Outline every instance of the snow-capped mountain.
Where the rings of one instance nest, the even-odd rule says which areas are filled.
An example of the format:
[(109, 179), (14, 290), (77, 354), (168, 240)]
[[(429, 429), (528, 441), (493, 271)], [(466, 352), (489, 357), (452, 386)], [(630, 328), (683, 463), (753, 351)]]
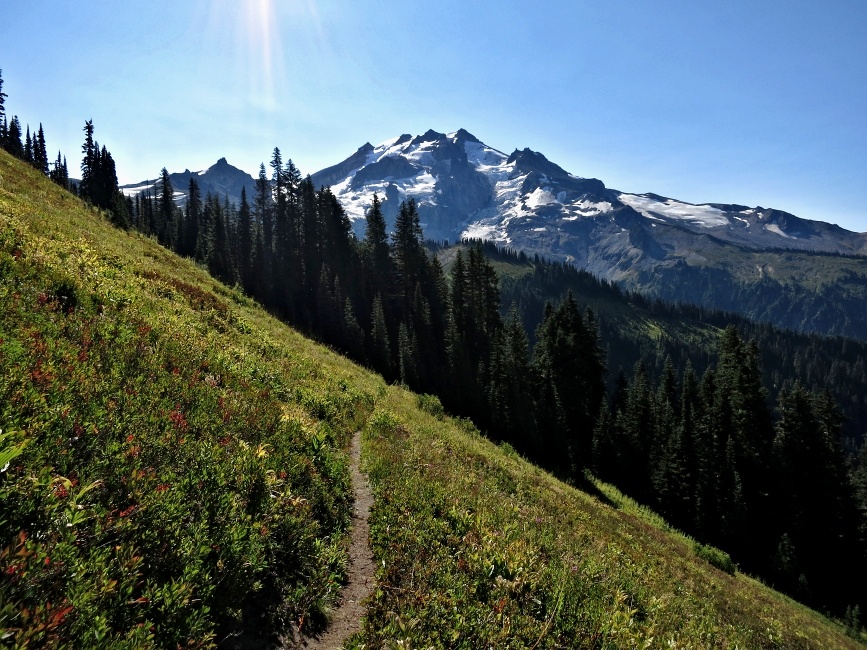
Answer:
[[(225, 158), (220, 158), (215, 164), (205, 170), (193, 172), (187, 169), (183, 172), (169, 174), (176, 203), (183, 205), (186, 201), (190, 179), (195, 178), (203, 198), (209, 193), (222, 198), (228, 197), (229, 201), (236, 205), (240, 204), (241, 191), (245, 186), (249, 201), (254, 190), (254, 180), (252, 176), (228, 163)], [(151, 180), (120, 186), (121, 191), (127, 196), (132, 197), (149, 189), (152, 195), (160, 193), (158, 177), (156, 180)]]
[(403, 199), (415, 198), (425, 234), (430, 239), (456, 241), (462, 238), (483, 238), (528, 253), (568, 262), (644, 295), (742, 313), (748, 317), (799, 330), (867, 338), (867, 322), (863, 317), (867, 291), (867, 233), (854, 233), (824, 222), (806, 220), (778, 210), (731, 204), (693, 204), (653, 194), (634, 194), (607, 188), (602, 181), (574, 175), (528, 148), (507, 154), (487, 146), (465, 130), (447, 134), (430, 131), (420, 136), (403, 135), (374, 147), (367, 143), (347, 159), (312, 176), (316, 185), (329, 185), (342, 202), (359, 236), (363, 236), (365, 212), (377, 192), (390, 226)]
[(374, 147), (368, 143), (343, 162), (312, 175), (316, 185), (331, 185), (361, 235), (364, 215), (375, 191), (383, 200), (387, 218), (394, 215), (401, 200), (415, 197), (426, 236), (435, 239), (483, 238), (525, 250), (579, 263), (605, 276), (612, 276), (611, 261), (598, 265), (597, 255), (616, 249), (634, 259), (636, 253), (656, 259), (689, 255), (680, 249), (696, 238), (709, 238), (751, 249), (785, 249), (852, 254), (867, 254), (867, 234), (854, 233), (826, 223), (805, 220), (777, 210), (737, 205), (711, 204), (695, 205), (652, 194), (632, 194), (606, 188), (602, 181), (573, 175), (531, 149), (515, 150), (510, 156), (486, 145), (465, 130), (444, 134), (431, 130), (420, 136), (403, 135)]

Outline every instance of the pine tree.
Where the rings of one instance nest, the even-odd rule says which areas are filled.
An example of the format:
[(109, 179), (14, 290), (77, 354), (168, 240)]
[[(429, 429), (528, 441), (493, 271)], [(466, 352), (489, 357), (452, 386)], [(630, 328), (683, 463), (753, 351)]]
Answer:
[(336, 344), (338, 323), (342, 320), (342, 312), (335, 300), (331, 287), (332, 283), (330, 271), (327, 264), (323, 262), (319, 276), (316, 303), (316, 326), (323, 340), (332, 344)]
[(237, 228), (238, 234), (236, 255), (242, 285), (248, 294), (253, 293), (254, 286), (251, 263), (254, 255), (253, 238), (253, 224), (251, 212), (246, 193), (246, 187), (242, 187), (240, 206), (238, 212), (238, 221)]
[(165, 167), (161, 169), (160, 180), (160, 204), (159, 217), (160, 229), (157, 234), (161, 244), (170, 249), (174, 249), (177, 241), (177, 225), (175, 217), (174, 190), (171, 181), (169, 173)]
[(416, 284), (421, 278), (427, 257), (423, 247), (423, 235), (416, 205), (414, 199), (410, 199), (401, 204), (392, 239), (392, 251), (398, 278), (398, 293), (408, 311), (411, 307), (411, 302), (413, 298)]
[[(729, 326), (722, 334), (719, 345), (719, 359), (716, 371), (716, 390), (711, 411), (715, 424), (715, 450), (718, 458), (725, 451), (726, 464), (717, 482), (721, 491), (719, 520), (726, 524), (731, 541), (728, 549), (748, 567), (760, 566), (772, 551), (774, 534), (768, 527), (772, 517), (768, 498), (772, 451), (774, 435), (770, 410), (767, 405), (767, 393), (762, 385), (757, 345), (742, 341), (735, 327)], [(736, 482), (740, 485), (741, 503), (729, 499)], [(746, 529), (751, 532), (749, 542), (743, 534)], [(725, 508), (736, 508), (737, 512), (727, 512)]]
[(53, 169), (48, 173), (52, 181), (64, 188), (67, 188), (69, 182), (68, 171), (65, 157), (62, 157), (60, 151), (58, 151), (57, 159), (53, 164)]
[(367, 266), (373, 274), (390, 273), (390, 252), (386, 224), (378, 196), (374, 193), (372, 203), (365, 217), (366, 221), (363, 254)]
[(415, 340), (405, 322), (401, 322), (399, 327), (398, 348), (399, 369), (400, 379), (401, 383), (409, 387), (416, 385), (418, 374), (417, 350)]
[(34, 148), (34, 166), (47, 176), (49, 173), (49, 163), (43, 127), (41, 123), (34, 141), (33, 150)]
[[(562, 410), (565, 425), (556, 444), (564, 471), (568, 462), (574, 471), (591, 464), (592, 441), (595, 423), (604, 395), (604, 366), (595, 328), (592, 332), (581, 315), (571, 290), (563, 302), (555, 309), (546, 310), (545, 316), (537, 331), (537, 341), (534, 353), (534, 363), (542, 381), (551, 384), (549, 394), (558, 396), (559, 406)], [(553, 404), (544, 408), (554, 408)], [(648, 421), (643, 419), (642, 426)]]
[(29, 123), (26, 128), (26, 135), (24, 147), (24, 153), (23, 160), (29, 164), (34, 164), (34, 159), (32, 142), (30, 132)]
[(344, 320), (345, 342), (344, 347), (347, 354), (352, 358), (359, 362), (364, 363), (366, 359), (364, 352), (364, 333), (356, 318), (352, 303), (347, 296), (345, 303), (343, 316)]
[(87, 120), (84, 127), (85, 137), (85, 141), (82, 147), (83, 158), (81, 165), (81, 179), (79, 185), (79, 195), (83, 198), (91, 200), (95, 189), (98, 157), (98, 152), (95, 145), (93, 137), (94, 133), (93, 120)]
[(501, 436), (523, 452), (531, 455), (538, 452), (537, 436), (533, 397), (534, 377), (529, 358), (529, 345), (527, 335), (518, 315), (517, 309), (513, 304), (504, 328), (496, 343), (492, 363), (489, 401), (491, 412), (490, 419), (494, 431), (499, 431)]
[(17, 116), (13, 116), (11, 121), (8, 126), (5, 147), (10, 154), (20, 159), (24, 157), (24, 148), (21, 140), (22, 134), (20, 122)]
[(374, 299), (372, 312), (371, 349), (368, 358), (373, 362), (373, 367), (377, 370), (388, 380), (393, 378), (393, 367), (391, 347), (381, 297), (378, 293)]
[[(774, 443), (774, 511), (777, 516), (777, 530), (785, 532), (800, 555), (800, 568), (814, 595), (821, 594), (840, 608), (851, 602), (838, 586), (837, 576), (851, 568), (851, 561), (855, 556), (856, 525), (852, 497), (853, 492), (838, 443), (838, 417), (821, 396), (813, 397), (797, 382), (792, 389), (781, 393), (779, 400), (779, 415)], [(785, 577), (791, 580), (793, 573)]]

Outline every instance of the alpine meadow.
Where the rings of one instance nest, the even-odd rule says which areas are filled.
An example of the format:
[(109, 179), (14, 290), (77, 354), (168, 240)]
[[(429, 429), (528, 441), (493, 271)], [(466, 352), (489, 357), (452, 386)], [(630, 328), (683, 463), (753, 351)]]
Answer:
[[(130, 133), (100, 113), (75, 121), (80, 153), (55, 151), (58, 106), (22, 119), (11, 111), (19, 99), (32, 110), (30, 90), (6, 86), (0, 69), (0, 648), (522, 649), (861, 648), (867, 641), (867, 234), (761, 204), (745, 188), (745, 205), (618, 190), (596, 178), (578, 176), (530, 147), (497, 150), (463, 128), (393, 136), (309, 174), (276, 145), (252, 175), (230, 163), (236, 147), (205, 169), (177, 159), (200, 160), (183, 129), (193, 129), (180, 93), (169, 119), (161, 102), (133, 107), (177, 131), (178, 147), (161, 147), (167, 162), (150, 180), (130, 181)], [(285, 69), (272, 54), (318, 43), (289, 140), (328, 117), (335, 130), (315, 143), (330, 158), (351, 127), (333, 120), (330, 95), (311, 78), (344, 65), (358, 73), (385, 43), (365, 45), (356, 60), (331, 59), (332, 2), (245, 2), (241, 9), (199, 4), (202, 43), (230, 16), (239, 15), (249, 56), (261, 56), (245, 99), (226, 93), (224, 124), (248, 101), (259, 117), (244, 124), (243, 151), (257, 148), (261, 131), (277, 114)], [(461, 94), (437, 75), (442, 95), (480, 123), (466, 76)], [(281, 43), (278, 26), (290, 16), (310, 21), (309, 42)], [(557, 158), (575, 143), (565, 137), (541, 142)], [(396, 113), (370, 116), (369, 130), (381, 135)], [(668, 129), (681, 113), (661, 118), (649, 111), (646, 124)], [(527, 111), (549, 114), (528, 92), (539, 81), (527, 77)], [(179, 39), (156, 34), (155, 49), (172, 51)], [(206, 94), (212, 89), (191, 71), (188, 86)], [(677, 170), (656, 147), (662, 177)], [(418, 102), (416, 118), (446, 115)], [(549, 97), (553, 107), (578, 97), (574, 91)], [(509, 17), (518, 9), (510, 2), (489, 16)], [(492, 128), (508, 111), (488, 109)], [(722, 171), (728, 146), (716, 143)], [(147, 136), (135, 144), (149, 161)], [(239, 140), (226, 126), (226, 147)]]

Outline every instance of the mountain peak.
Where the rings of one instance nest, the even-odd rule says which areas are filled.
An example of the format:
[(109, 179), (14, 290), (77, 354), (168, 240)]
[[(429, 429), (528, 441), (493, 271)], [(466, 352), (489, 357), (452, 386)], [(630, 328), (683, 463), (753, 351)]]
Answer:
[(454, 134), (456, 141), (467, 142), (471, 142), (475, 143), (482, 144), (480, 140), (466, 130), (461, 128)]
[[(433, 141), (435, 142), (443, 139), (447, 136), (445, 134), (437, 132), (432, 129), (430, 129), (422, 135), (416, 137), (412, 139), (412, 144), (419, 144), (423, 142), (429, 142)], [(402, 143), (399, 140), (398, 144)], [(404, 136), (400, 139), (402, 140)]]
[(542, 154), (525, 147), (522, 151), (517, 149), (509, 156), (507, 163), (515, 163), (515, 169), (523, 173), (534, 172), (540, 173), (552, 178), (565, 178), (570, 177), (570, 174), (554, 163), (550, 161)]

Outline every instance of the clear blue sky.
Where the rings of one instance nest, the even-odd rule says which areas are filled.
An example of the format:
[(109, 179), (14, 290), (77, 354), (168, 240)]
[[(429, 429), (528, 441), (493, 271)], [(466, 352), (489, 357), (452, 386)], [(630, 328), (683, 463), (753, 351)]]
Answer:
[(633, 192), (654, 192), (692, 202), (732, 202), (784, 209), (804, 217), (834, 222), (852, 230), (867, 231), (867, 2), (733, 1), (723, 3), (604, 1), (329, 0), (91, 1), (41, 0), (9, 4), (0, 23), (0, 58), (8, 111), (33, 127), (43, 122), (52, 159), (60, 148), (76, 174), (85, 119), (94, 119), (97, 139), (114, 154), (121, 183), (155, 177), (164, 165), (171, 171), (206, 168), (222, 156), (253, 174), (276, 145), (307, 174), (343, 159), (368, 140), (374, 144), (400, 134), (467, 129), (488, 144), (508, 153), (516, 147), (536, 149), (574, 174), (600, 178), (610, 187)]

